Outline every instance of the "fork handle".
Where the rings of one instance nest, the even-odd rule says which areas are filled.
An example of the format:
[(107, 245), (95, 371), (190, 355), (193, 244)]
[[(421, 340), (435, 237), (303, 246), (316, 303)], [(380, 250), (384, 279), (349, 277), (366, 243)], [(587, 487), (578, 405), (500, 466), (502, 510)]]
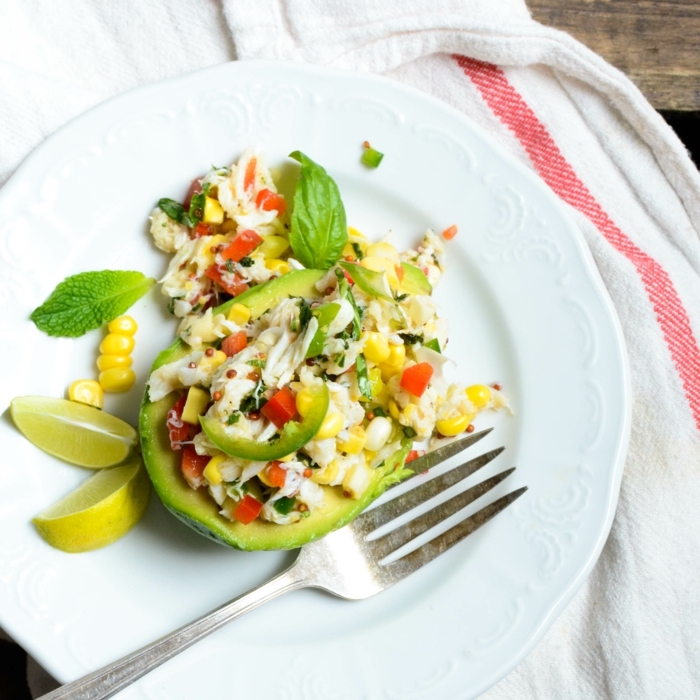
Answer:
[(297, 565), (297, 559), (291, 567), (274, 578), (143, 648), (85, 676), (42, 696), (37, 700), (103, 700), (111, 697), (154, 669), (235, 618), (284, 593), (310, 585), (308, 577)]

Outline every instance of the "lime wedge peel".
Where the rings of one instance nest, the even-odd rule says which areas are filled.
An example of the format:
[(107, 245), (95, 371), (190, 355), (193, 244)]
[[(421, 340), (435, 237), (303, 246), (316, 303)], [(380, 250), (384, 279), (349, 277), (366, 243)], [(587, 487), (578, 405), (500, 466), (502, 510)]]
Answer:
[(36, 516), (32, 521), (45, 541), (52, 546), (65, 552), (76, 553), (97, 549), (112, 543), (127, 533), (141, 518), (145, 510), (150, 492), (150, 480), (139, 456), (123, 465), (101, 471), (90, 477), (71, 493)]
[(131, 425), (116, 417), (91, 406), (63, 399), (38, 396), (16, 397), (11, 403), (11, 415), (18, 429), (36, 446), (48, 453), (72, 464), (94, 469), (101, 469), (119, 464), (125, 460), (137, 441), (137, 432)]

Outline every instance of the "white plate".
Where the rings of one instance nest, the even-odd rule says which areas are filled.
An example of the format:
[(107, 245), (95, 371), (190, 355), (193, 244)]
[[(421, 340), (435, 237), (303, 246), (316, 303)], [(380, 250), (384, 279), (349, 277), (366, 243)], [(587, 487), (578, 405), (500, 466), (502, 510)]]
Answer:
[[(346, 204), (349, 223), (375, 238), (392, 229), (400, 248), (416, 242), (428, 226), (438, 231), (456, 222), (460, 233), (449, 245), (449, 268), (435, 295), (452, 327), (449, 351), (464, 382), (501, 382), (516, 415), (481, 415), (477, 427), (497, 427), (471, 454), (503, 443), (507, 448), (484, 476), (516, 464), (519, 470), (499, 487), (500, 494), (526, 484), (531, 490), (497, 519), (416, 575), (371, 600), (352, 604), (315, 591), (299, 591), (275, 601), (223, 629), (123, 693), (125, 698), (193, 698), (254, 692), (258, 700), (391, 698), (404, 699), (472, 698), (489, 687), (526, 655), (581, 585), (600, 552), (612, 522), (629, 430), (628, 375), (619, 324), (590, 256), (557, 198), (536, 178), (459, 113), (418, 92), (383, 79), (299, 65), (248, 62), (224, 65), (125, 94), (83, 115), (43, 143), (0, 192), (0, 273), (2, 277), (2, 405), (25, 393), (61, 396), (72, 379), (92, 376), (101, 330), (76, 340), (48, 338), (33, 327), (27, 316), (67, 274), (104, 268), (137, 269), (158, 278), (168, 258), (153, 247), (147, 234), (147, 217), (158, 197), (183, 197), (190, 181), (214, 164), (229, 164), (249, 143), (265, 149), (272, 165), (283, 166), (287, 153), (299, 148), (324, 165), (338, 182)], [(29, 522), (32, 516), (76, 486), (87, 473), (42, 454), (17, 433), (5, 412), (0, 487), (0, 624), (61, 681), (72, 679), (134, 649), (270, 577), (290, 561), (290, 553), (240, 553), (209, 543), (167, 514), (154, 496), (144, 521), (119, 543), (87, 555), (66, 555), (45, 545)], [(109, 396), (106, 408), (134, 422), (148, 368), (157, 351), (169, 344), (176, 327), (157, 288), (131, 310), (140, 325), (134, 356), (139, 385), (125, 396)], [(358, 161), (366, 139), (387, 155), (378, 170), (368, 170)]]

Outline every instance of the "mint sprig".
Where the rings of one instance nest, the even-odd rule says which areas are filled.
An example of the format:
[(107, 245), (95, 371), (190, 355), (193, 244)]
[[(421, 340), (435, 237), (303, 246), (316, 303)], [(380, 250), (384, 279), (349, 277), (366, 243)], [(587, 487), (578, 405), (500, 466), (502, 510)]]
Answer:
[(127, 311), (136, 301), (142, 297), (155, 282), (154, 278), (149, 278), (137, 271), (104, 270), (80, 273), (70, 276), (58, 284), (46, 301), (31, 313), (30, 318), (39, 329), (51, 336), (64, 337), (78, 337), (90, 330), (98, 328)]

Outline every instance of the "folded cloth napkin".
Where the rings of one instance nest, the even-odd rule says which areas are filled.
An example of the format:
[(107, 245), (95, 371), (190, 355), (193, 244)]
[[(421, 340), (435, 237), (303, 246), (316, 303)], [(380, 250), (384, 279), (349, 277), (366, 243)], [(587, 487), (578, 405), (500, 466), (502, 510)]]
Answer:
[(591, 250), (621, 319), (631, 363), (634, 400), (631, 442), (615, 522), (600, 559), (587, 582), (528, 658), (483, 698), (688, 698), (700, 695), (700, 587), (696, 582), (700, 549), (700, 522), (695, 505), (700, 501), (700, 306), (692, 303), (700, 297), (700, 177), (679, 140), (627, 78), (570, 37), (532, 21), (523, 0), (358, 0), (348, 3), (313, 0), (223, 0), (223, 4), (125, 0), (117, 5), (80, 0), (51, 4), (28, 0), (6, 0), (0, 11), (0, 177), (3, 182), (21, 160), (47, 133), (89, 106), (129, 87), (230, 59), (269, 58), (306, 61), (382, 74), (425, 91), (466, 113), (532, 169), (568, 205)]

